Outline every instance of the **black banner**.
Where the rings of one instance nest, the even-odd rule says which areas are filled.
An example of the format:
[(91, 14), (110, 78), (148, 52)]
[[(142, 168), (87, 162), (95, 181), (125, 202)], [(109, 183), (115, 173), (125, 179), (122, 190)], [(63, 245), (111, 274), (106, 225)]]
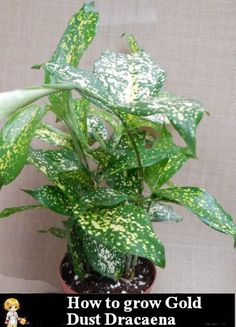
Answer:
[(66, 326), (155, 326), (204, 327), (208, 326), (235, 327), (235, 294), (152, 294), (132, 295), (126, 294), (116, 295), (112, 294), (96, 295), (31, 294), (0, 294), (0, 326), (6, 326), (11, 323), (17, 318), (17, 326), (24, 324), (29, 327), (44, 327), (49, 326), (53, 327)]

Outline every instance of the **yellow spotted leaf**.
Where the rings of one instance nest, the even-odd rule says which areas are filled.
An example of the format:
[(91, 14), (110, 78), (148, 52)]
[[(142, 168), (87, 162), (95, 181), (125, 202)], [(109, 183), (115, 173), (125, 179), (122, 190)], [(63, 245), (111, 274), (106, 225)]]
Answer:
[(162, 244), (155, 234), (150, 223), (150, 218), (144, 209), (133, 205), (121, 205), (112, 209), (102, 209), (94, 211), (87, 211), (81, 214), (80, 210), (74, 209), (74, 217), (81, 228), (89, 235), (108, 248), (112, 250), (128, 254), (131, 254), (146, 258), (152, 261), (157, 265), (161, 267), (165, 267), (165, 261), (164, 248)]
[[(78, 64), (82, 56), (92, 41), (97, 31), (99, 19), (99, 14), (95, 10), (95, 6), (93, 1), (89, 3), (85, 3), (81, 9), (70, 19), (69, 23), (60, 40), (54, 53), (49, 61), (50, 63), (61, 64), (67, 64), (72, 67), (77, 67)], [(65, 107), (67, 103), (68, 97), (68, 92), (62, 92), (50, 96), (50, 100), (59, 116), (63, 117)], [(46, 72), (45, 77), (45, 84), (54, 84), (57, 79), (52, 75), (48, 72)]]
[(0, 186), (8, 184), (14, 180), (18, 176), (25, 164), (28, 156), (29, 148), (31, 142), (36, 129), (41, 120), (46, 112), (46, 108), (34, 105), (32, 105), (27, 107), (23, 108), (12, 114), (5, 125), (2, 129), (0, 135)]
[(213, 197), (207, 192), (200, 188), (194, 187), (172, 187), (166, 189), (158, 190), (155, 195), (158, 199), (177, 203), (185, 207), (190, 210), (201, 219), (201, 221), (218, 231), (222, 232), (226, 234), (231, 235), (235, 238), (236, 234), (236, 226), (233, 222), (231, 215), (226, 212), (220, 205), (217, 200)]
[(61, 189), (55, 186), (49, 185), (43, 185), (45, 186), (40, 186), (39, 188), (31, 190), (23, 190), (30, 195), (35, 199), (42, 205), (58, 213), (63, 215), (70, 216), (72, 215), (71, 205), (68, 198), (66, 196), (61, 190)]
[(36, 129), (34, 137), (49, 144), (66, 148), (71, 149), (73, 149), (72, 142), (72, 140), (69, 134), (62, 131), (48, 124), (42, 123), (42, 125), (41, 123), (37, 129)]

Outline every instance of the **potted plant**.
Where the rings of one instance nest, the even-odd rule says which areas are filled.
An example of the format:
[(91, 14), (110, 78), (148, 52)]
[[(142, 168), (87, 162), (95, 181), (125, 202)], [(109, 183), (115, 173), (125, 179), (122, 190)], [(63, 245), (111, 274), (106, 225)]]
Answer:
[[(140, 48), (132, 35), (125, 35), (128, 41), (129, 54), (117, 53), (106, 50), (95, 63), (92, 72), (86, 71), (78, 67), (80, 59), (96, 34), (99, 16), (94, 7), (94, 3), (87, 3), (72, 18), (49, 62), (32, 68), (45, 69), (45, 81), (43, 85), (0, 94), (0, 118), (7, 120), (1, 131), (0, 142), (0, 187), (7, 185), (15, 179), (26, 164), (32, 165), (48, 177), (49, 185), (44, 185), (32, 190), (24, 190), (40, 203), (36, 205), (5, 209), (0, 214), (2, 218), (24, 210), (45, 207), (65, 216), (61, 228), (52, 227), (48, 231), (58, 237), (67, 239), (67, 253), (62, 262), (60, 270), (65, 290), (69, 292), (95, 293), (133, 293), (148, 292), (155, 279), (155, 266), (165, 267), (164, 247), (154, 232), (151, 222), (183, 220), (169, 203), (179, 204), (189, 209), (207, 225), (236, 239), (236, 228), (232, 218), (210, 194), (200, 188), (188, 186), (181, 187), (173, 184), (171, 179), (189, 158), (196, 159), (196, 128), (203, 116), (204, 110), (200, 102), (160, 91), (166, 78), (165, 72), (154, 63), (149, 54)], [(55, 114), (56, 120), (64, 124), (65, 130), (59, 129), (57, 125), (53, 126), (41, 121), (49, 110)], [(35, 149), (30, 145), (34, 137), (56, 147), (52, 149)], [(172, 137), (171, 128), (175, 129), (185, 142), (185, 146), (178, 146)], [(44, 105), (35, 104), (35, 101), (47, 95), (50, 101)]]

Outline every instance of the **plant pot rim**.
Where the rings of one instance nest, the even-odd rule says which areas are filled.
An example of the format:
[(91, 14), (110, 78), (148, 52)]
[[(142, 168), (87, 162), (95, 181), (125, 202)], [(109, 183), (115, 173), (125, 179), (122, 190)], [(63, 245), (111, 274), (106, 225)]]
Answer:
[[(66, 253), (60, 263), (59, 272), (59, 276), (63, 290), (65, 294), (79, 294), (79, 293), (69, 286), (67, 282), (62, 276), (62, 265), (64, 260), (67, 255)], [(153, 276), (153, 280), (151, 284), (143, 293), (144, 294), (152, 293), (156, 286), (157, 282), (157, 268), (150, 260), (146, 259), (147, 260), (151, 263), (152, 271), (154, 278)], [(131, 293), (126, 293), (129, 294), (133, 294)], [(107, 294), (106, 292), (105, 294)], [(110, 294), (112, 294), (111, 292)]]

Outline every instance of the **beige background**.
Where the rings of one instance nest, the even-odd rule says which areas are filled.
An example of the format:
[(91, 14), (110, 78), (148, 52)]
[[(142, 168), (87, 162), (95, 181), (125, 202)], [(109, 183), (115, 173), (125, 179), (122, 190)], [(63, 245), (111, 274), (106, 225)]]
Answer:
[[(168, 76), (165, 89), (187, 97), (200, 99), (211, 114), (210, 118), (206, 116), (198, 130), (198, 160), (189, 162), (175, 180), (178, 184), (202, 186), (218, 198), (224, 207), (236, 217), (236, 172), (235, 168), (236, 156), (236, 84), (235, 80), (236, 48), (236, 2), (231, 0), (97, 0), (97, 7), (101, 14), (101, 27), (96, 39), (83, 60), (83, 66), (89, 68), (96, 57), (106, 48), (121, 51), (126, 49), (125, 41), (119, 37), (124, 32), (131, 32), (136, 36), (140, 43), (167, 72)], [(42, 73), (28, 69), (34, 64), (47, 61), (53, 50), (70, 17), (82, 4), (82, 0), (7, 0), (0, 0), (0, 91), (38, 84), (42, 81)], [(209, 229), (188, 212), (181, 209), (186, 221), (180, 224), (164, 223), (156, 226), (159, 236), (166, 245), (167, 269), (158, 271), (159, 279), (156, 292), (236, 292), (236, 262), (232, 239)], [(38, 292), (61, 291), (56, 269), (65, 250), (65, 243), (48, 235), (37, 234), (37, 230), (60, 224), (61, 217), (46, 210), (26, 212), (0, 221), (0, 292)], [(44, 177), (36, 173), (33, 168), (27, 167), (14, 183), (4, 188), (0, 195), (0, 208), (34, 202), (18, 188), (34, 188), (45, 181)]]

